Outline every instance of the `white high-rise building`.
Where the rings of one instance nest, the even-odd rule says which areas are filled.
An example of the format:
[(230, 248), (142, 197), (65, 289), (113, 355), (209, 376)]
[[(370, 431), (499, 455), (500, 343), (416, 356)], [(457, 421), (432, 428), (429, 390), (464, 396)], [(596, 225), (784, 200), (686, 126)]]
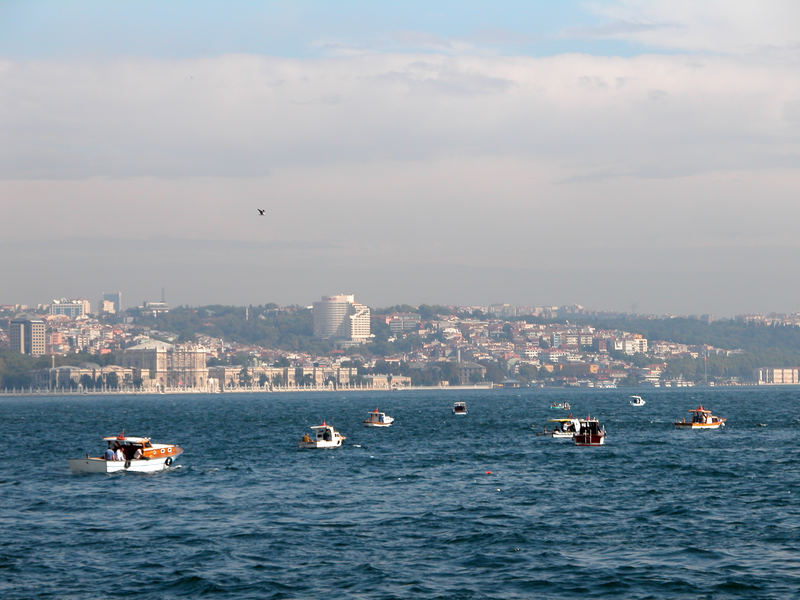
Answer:
[(340, 294), (329, 296), (323, 296), (320, 301), (314, 303), (313, 308), (314, 336), (319, 338), (326, 339), (339, 339), (360, 342), (367, 341), (371, 337), (370, 328), (370, 311), (369, 307), (355, 302), (354, 294)]

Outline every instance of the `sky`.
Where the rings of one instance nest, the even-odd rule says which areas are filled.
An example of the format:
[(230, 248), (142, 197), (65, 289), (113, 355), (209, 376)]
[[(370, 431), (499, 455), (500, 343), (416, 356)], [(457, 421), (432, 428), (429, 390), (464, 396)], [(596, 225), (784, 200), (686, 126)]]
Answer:
[(716, 315), (800, 311), (800, 236), (800, 4), (793, 0), (695, 0), (341, 2), (0, 0), (0, 304), (42, 304), (59, 297), (98, 299), (102, 292), (121, 290), (126, 307), (165, 297), (169, 305), (244, 304), (310, 304), (323, 295), (346, 292), (374, 308), (403, 303), (556, 305), (577, 303), (594, 310)]

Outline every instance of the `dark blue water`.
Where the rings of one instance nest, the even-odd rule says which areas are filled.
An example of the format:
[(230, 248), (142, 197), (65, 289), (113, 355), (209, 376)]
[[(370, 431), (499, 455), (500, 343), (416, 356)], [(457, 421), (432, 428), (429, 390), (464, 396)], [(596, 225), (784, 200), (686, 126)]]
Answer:
[[(800, 389), (745, 389), (646, 392), (644, 408), (630, 407), (625, 391), (507, 391), (4, 398), (0, 405), (0, 598), (311, 598), (800, 598)], [(185, 447), (179, 468), (160, 474), (70, 475), (66, 459), (100, 451), (100, 438), (123, 430)], [(608, 430), (607, 446), (580, 449), (567, 440), (538, 437), (530, 426), (565, 413), (548, 408), (552, 400), (570, 400), (575, 414), (595, 413)], [(299, 451), (296, 444), (308, 427), (325, 419), (349, 438), (336, 450)], [(675, 431), (670, 424), (700, 402), (729, 421), (721, 431)], [(359, 422), (375, 406), (397, 419), (392, 429), (363, 428)], [(455, 399), (467, 401), (470, 415), (455, 418), (450, 409)]]

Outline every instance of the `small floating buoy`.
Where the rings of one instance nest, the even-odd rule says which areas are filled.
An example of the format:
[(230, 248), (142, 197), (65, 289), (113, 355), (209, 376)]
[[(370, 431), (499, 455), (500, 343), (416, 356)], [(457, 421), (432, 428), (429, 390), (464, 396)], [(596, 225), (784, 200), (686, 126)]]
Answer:
[(488, 475), (491, 475), (492, 473), (492, 471), (486, 471), (487, 476)]

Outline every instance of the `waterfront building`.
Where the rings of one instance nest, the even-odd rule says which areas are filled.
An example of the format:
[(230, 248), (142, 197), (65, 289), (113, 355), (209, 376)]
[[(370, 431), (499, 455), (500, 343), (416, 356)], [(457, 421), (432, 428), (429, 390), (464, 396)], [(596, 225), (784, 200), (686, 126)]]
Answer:
[(32, 356), (40, 356), (45, 354), (46, 348), (46, 328), (43, 320), (22, 317), (10, 320), (8, 334), (10, 347), (12, 351)]
[(779, 368), (763, 367), (755, 370), (755, 378), (759, 386), (760, 385), (789, 384), (796, 384), (800, 383), (800, 371), (797, 367), (789, 368)]
[(83, 363), (78, 366), (68, 365), (37, 370), (33, 372), (34, 385), (39, 388), (73, 390), (81, 388), (100, 390), (104, 388), (113, 389), (124, 389), (132, 385), (135, 370), (115, 365), (107, 365), (102, 367), (95, 363)]
[(91, 310), (89, 301), (85, 299), (79, 299), (67, 300), (65, 297), (60, 299), (54, 299), (51, 304), (49, 310), (49, 315), (64, 315), (72, 319), (75, 319), (89, 314)]
[(366, 341), (371, 337), (370, 328), (370, 311), (369, 307), (355, 302), (355, 296), (351, 294), (340, 294), (329, 296), (323, 296), (320, 301), (313, 304), (313, 314), (314, 336), (323, 339), (342, 340), (360, 343)]
[(206, 388), (209, 370), (206, 365), (207, 350), (203, 347), (192, 345), (174, 345), (156, 340), (152, 340), (124, 349), (120, 355), (121, 366), (134, 368), (135, 377), (141, 378), (142, 387), (164, 389), (168, 387), (191, 388)]

